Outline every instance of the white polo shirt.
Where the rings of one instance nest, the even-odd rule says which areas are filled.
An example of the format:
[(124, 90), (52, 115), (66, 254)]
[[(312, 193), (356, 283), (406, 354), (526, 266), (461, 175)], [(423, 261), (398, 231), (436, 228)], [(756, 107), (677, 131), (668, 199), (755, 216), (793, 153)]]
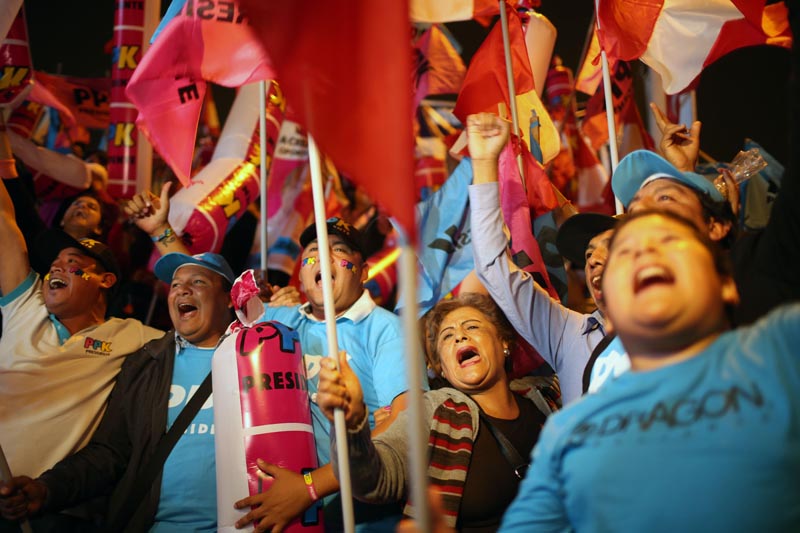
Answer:
[(151, 340), (163, 336), (163, 332), (144, 325), (137, 320), (113, 318), (99, 325), (89, 327), (71, 336), (64, 326), (45, 307), (41, 281), (37, 273), (32, 272), (16, 289), (0, 298), (3, 318), (3, 334), (0, 340), (0, 442), (13, 474), (35, 476), (52, 467), (55, 463), (85, 446), (96, 429), (105, 410), (107, 400), (125, 356), (135, 351)]

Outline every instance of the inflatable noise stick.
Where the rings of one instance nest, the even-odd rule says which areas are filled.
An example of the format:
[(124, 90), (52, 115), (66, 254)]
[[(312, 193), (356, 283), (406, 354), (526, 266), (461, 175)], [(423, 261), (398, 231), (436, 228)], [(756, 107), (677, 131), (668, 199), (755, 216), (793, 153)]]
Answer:
[[(3, 451), (0, 445), (0, 479), (4, 482), (10, 481), (12, 477), (10, 469)], [(26, 520), (19, 524), (20, 528), (23, 533), (32, 533), (32, 529), (30, 523)]]
[(2, 112), (0, 109), (0, 178), (6, 179), (18, 177), (15, 164), (15, 160), (10, 145), (7, 133), (5, 120)]

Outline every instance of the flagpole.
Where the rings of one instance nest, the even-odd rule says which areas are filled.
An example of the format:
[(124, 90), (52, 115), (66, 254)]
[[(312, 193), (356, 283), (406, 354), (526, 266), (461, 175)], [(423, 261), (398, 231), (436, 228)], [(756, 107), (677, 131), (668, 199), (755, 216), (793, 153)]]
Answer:
[[(519, 136), (519, 124), (516, 101), (516, 93), (511, 54), (508, 21), (508, 16), (506, 10), (506, 4), (505, 0), (499, 0), (500, 20), (503, 40), (505, 64), (509, 94), (510, 113), (511, 113), (513, 133)], [(527, 192), (524, 168), (522, 154), (517, 154), (517, 161), (520, 173), (520, 177), (522, 182), (523, 191)]]
[[(0, 446), (0, 480), (4, 482), (8, 482), (12, 479), (12, 475), (6, 458), (3, 451), (2, 446)], [(20, 530), (24, 533), (32, 533), (32, 529), (29, 521), (27, 519), (19, 523)]]
[[(330, 251), (327, 230), (324, 193), (322, 183), (320, 154), (313, 137), (309, 133), (308, 137), (309, 159), (317, 239), (318, 257), (320, 265), (328, 350), (328, 357), (332, 358), (338, 369), (338, 341), (335, 321), (336, 315), (333, 294)], [(355, 528), (346, 424), (344, 411), (337, 408), (334, 412), (334, 421), (339, 471), (339, 480), (344, 532), (353, 533)]]
[(430, 432), (423, 416), (423, 389), (422, 378), (424, 371), (419, 351), (419, 335), (418, 306), (416, 291), (417, 261), (414, 246), (410, 244), (406, 232), (400, 231), (401, 253), (399, 261), (400, 300), (406, 303), (401, 313), (405, 344), (405, 355), (408, 385), (407, 410), (408, 414), (409, 454), (411, 489), (411, 499), (415, 511), (414, 516), (420, 532), (431, 532), (431, 516), (427, 498), (428, 473), (427, 462), (427, 445)]
[[(619, 161), (613, 105), (613, 98), (608, 61), (606, 53), (600, 40), (602, 70), (607, 122), (612, 175), (616, 168)], [(596, 9), (595, 16), (595, 20), (599, 34), (600, 27), (599, 8), (599, 0), (595, 0), (595, 5)], [(619, 199), (615, 195), (615, 208), (616, 214), (622, 214), (624, 210), (623, 206)]]
[[(136, 145), (136, 191), (143, 191), (151, 190), (152, 186), (153, 156), (153, 148), (149, 141), (145, 135), (137, 135)], [(160, 22), (161, 0), (147, 0), (144, 4), (145, 9), (144, 18), (144, 26), (142, 36), (142, 46), (141, 53), (143, 58), (149, 48), (152, 35)]]
[(266, 157), (267, 151), (266, 114), (266, 100), (267, 84), (266, 80), (259, 81), (260, 92), (259, 107), (260, 111), (259, 118), (260, 142), (260, 163), (259, 167), (260, 184), (260, 250), (261, 254), (260, 263), (262, 274), (266, 280), (267, 272), (267, 173)]

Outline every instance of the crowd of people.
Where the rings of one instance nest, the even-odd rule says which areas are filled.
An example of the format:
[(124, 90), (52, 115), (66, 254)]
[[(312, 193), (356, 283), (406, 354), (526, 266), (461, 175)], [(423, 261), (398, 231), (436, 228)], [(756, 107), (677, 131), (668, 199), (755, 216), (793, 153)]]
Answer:
[[(235, 528), (280, 532), (320, 507), (327, 531), (341, 530), (340, 468), (333, 422), (335, 409), (344, 410), (356, 526), (358, 531), (416, 531), (415, 503), (411, 498), (405, 345), (410, 343), (429, 370), (421, 379), (433, 526), (436, 531), (797, 531), (800, 525), (800, 361), (793, 349), (800, 340), (800, 283), (794, 270), (800, 259), (800, 182), (797, 152), (800, 130), (800, 53), (796, 42), (792, 54), (790, 160), (766, 227), (756, 232), (740, 228), (738, 185), (727, 171), (716, 184), (696, 171), (701, 129), (671, 123), (655, 105), (652, 109), (662, 133), (659, 153), (640, 149), (625, 156), (612, 176), (613, 193), (626, 209), (620, 216), (578, 213), (560, 224), (555, 244), (565, 262), (582, 271), (593, 311), (574, 310), (556, 299), (513, 260), (500, 202), (499, 159), (510, 140), (510, 123), (491, 113), (474, 114), (465, 122), (473, 179), (468, 191), (476, 284), (454, 297), (440, 301), (419, 320), (423, 339), (404, 339), (399, 316), (376, 303), (365, 287), (376, 242), (375, 226), (336, 216), (326, 220), (339, 354), (328, 356), (319, 238), (313, 222), (300, 234), (296, 288), (282, 276), (256, 275), (260, 291), (255, 322), (276, 321), (298, 332), (318, 466), (303, 473), (279, 466), (277, 457), (258, 458), (259, 475), (272, 481), (266, 490), (225, 504), (242, 512)], [(241, 270), (234, 259), (211, 251), (192, 253), (169, 223), (171, 183), (116, 205), (104, 191), (103, 170), (91, 162), (84, 186), (48, 214), (24, 176), (0, 182), (0, 309), (0, 447), (14, 476), (0, 480), (0, 532), (16, 532), (28, 520), (36, 531), (216, 531), (218, 502), (214, 431), (185, 431), (189, 423), (212, 429), (211, 360), (223, 340), (243, 326), (231, 294)], [(129, 308), (142, 270), (150, 274), (164, 292), (162, 319)], [(516, 345), (524, 342), (539, 354), (555, 377), (519, 376), (512, 371)], [(800, 2), (787, 1), (793, 30), (798, 34)], [(150, 270), (146, 264), (151, 252), (158, 257)]]

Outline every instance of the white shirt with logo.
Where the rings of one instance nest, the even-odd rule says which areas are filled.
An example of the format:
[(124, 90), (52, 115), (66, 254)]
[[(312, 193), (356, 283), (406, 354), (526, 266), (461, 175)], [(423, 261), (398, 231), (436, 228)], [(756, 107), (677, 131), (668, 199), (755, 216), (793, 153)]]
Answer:
[(72, 335), (46, 310), (40, 277), (32, 272), (20, 286), (0, 299), (3, 317), (3, 334), (0, 340), (0, 443), (14, 475), (37, 476), (60, 460), (85, 446), (94, 432), (105, 410), (107, 400), (125, 356), (139, 349), (148, 341), (163, 336), (163, 332), (146, 326), (137, 320), (113, 318), (99, 325), (92, 326)]

